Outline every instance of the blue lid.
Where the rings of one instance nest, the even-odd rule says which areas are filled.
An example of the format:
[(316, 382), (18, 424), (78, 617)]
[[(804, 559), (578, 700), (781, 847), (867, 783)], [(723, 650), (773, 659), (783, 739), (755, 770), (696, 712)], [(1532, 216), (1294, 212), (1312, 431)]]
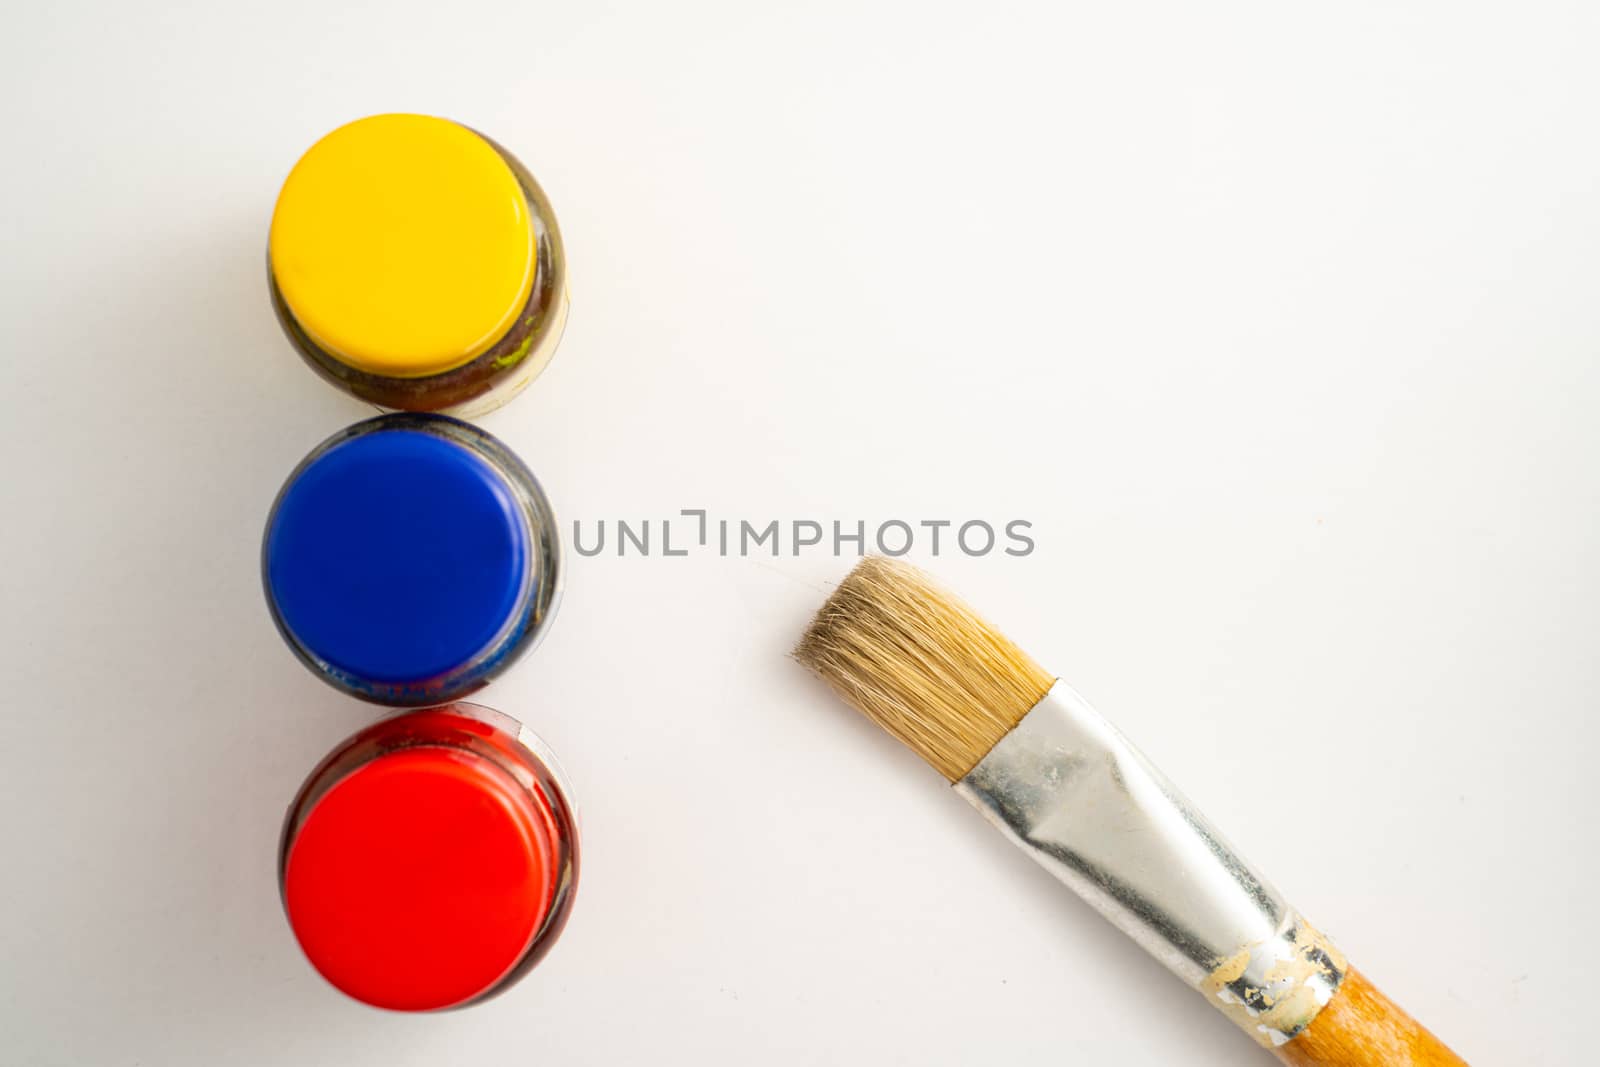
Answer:
[(479, 455), (455, 440), (416, 429), (377, 429), (347, 438), (311, 459), (284, 489), (269, 520), (264, 551), (267, 590), (281, 625), (309, 655), (356, 679), (385, 685), (425, 681), (463, 667), (487, 650), (519, 610), (530, 567), (531, 534), (523, 512), (504, 477)]

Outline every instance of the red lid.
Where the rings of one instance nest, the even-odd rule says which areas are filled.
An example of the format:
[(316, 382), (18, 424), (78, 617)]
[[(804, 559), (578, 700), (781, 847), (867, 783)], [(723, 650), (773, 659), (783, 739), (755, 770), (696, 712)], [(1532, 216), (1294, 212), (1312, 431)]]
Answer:
[(494, 988), (521, 959), (547, 917), (556, 883), (556, 854), (550, 811), (500, 767), (472, 753), (441, 747), (415, 747), (382, 755), (348, 774), (319, 799), (304, 819), (284, 863), (284, 898), (289, 921), (308, 959), (331, 983), (354, 998), (384, 1009), (422, 1011), (463, 1004)]

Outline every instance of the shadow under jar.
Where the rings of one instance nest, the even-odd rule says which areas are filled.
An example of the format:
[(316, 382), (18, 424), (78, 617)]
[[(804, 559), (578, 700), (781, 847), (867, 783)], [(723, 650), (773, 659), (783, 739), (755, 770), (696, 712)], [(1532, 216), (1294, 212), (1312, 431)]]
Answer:
[(565, 254), (552, 208), (533, 176), (509, 151), (477, 132), (444, 118), (388, 113), (357, 120), (328, 133), (301, 157), (282, 186), (271, 223), (268, 258), (271, 299), (285, 333), (309, 365), (331, 384), (383, 409), (478, 415), (504, 404), (544, 369), (559, 343), (568, 308)]
[(472, 704), (397, 714), (345, 740), (308, 777), (286, 815), (279, 853), (279, 884), (286, 916), (307, 959), (335, 988), (369, 1005), (396, 1011), (431, 1011), (476, 1004), (511, 987), (548, 952), (568, 919), (579, 870), (578, 832), (569, 788), (548, 749), (510, 717)]
[(542, 490), (528, 468), (499, 440), (472, 425), (442, 415), (391, 413), (353, 425), (324, 441), (291, 473), (269, 512), (262, 548), (263, 585), (269, 609), (282, 636), (304, 664), (329, 684), (359, 698), (386, 705), (420, 707), (455, 701), (485, 685), (538, 643), (558, 607), (563, 574), (556, 519)]

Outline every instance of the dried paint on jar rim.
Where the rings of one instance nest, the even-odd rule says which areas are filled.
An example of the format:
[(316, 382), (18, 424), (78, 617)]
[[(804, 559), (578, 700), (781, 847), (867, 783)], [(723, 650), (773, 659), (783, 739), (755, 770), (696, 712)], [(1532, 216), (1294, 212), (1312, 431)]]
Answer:
[(504, 404), (544, 369), (559, 343), (568, 309), (565, 255), (557, 222), (546, 196), (525, 166), (497, 142), (460, 124), (427, 115), (377, 115), (345, 125), (318, 141), (298, 162), (283, 185), (274, 214), (268, 252), (269, 287), (275, 311), (287, 336), (310, 366), (335, 386), (383, 409), (476, 415)]
[(550, 750), (515, 719), (476, 704), (460, 704), (393, 715), (341, 742), (309, 775), (286, 813), (278, 854), (279, 888), (287, 919), (310, 964), (338, 990), (371, 1006), (400, 1011), (433, 1011), (474, 1005), (508, 990), (548, 954), (569, 918), (579, 873), (579, 831), (570, 786)]

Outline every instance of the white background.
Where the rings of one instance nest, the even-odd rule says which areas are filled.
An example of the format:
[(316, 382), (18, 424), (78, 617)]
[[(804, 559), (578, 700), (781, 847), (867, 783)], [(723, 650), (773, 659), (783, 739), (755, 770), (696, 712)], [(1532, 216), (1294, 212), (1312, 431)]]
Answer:
[(568, 522), (665, 517), (696, 506), (728, 519), (1029, 519), (1039, 546), (1028, 558), (915, 553), (1116, 720), (1366, 972), (1476, 1064), (1579, 1064), (1592, 1001), (1600, 402), (1600, 10), (1591, 2), (1453, 2), (676, 5), (385, 3), (16, 4), (0, 33), (4, 109), (0, 582), (0, 847), (0, 1059), (21, 1065), (858, 1064), (1237, 1064), (1257, 1061), (1229, 1024), (1003, 843), (928, 770), (834, 701), (786, 653), (848, 561), (817, 552), (785, 558), (572, 558), (566, 603), (547, 642), (481, 698), (524, 719), (558, 750), (579, 787), (587, 852), (574, 921), (552, 957), (509, 995), (469, 1012), (410, 1018), (366, 1010), (329, 990), (300, 958), (277, 904), (273, 853), (283, 807), (323, 751), (376, 714), (314, 680), (278, 642), (258, 592), (258, 538), (272, 494), (303, 452), (368, 410), (318, 382), (281, 339), (265, 298), (264, 237), (277, 186), (301, 150), (335, 124), (386, 109), (442, 113), (488, 131), (528, 162), (555, 202), (571, 256), (574, 305), (565, 343), (541, 380), (485, 424), (528, 459)]

